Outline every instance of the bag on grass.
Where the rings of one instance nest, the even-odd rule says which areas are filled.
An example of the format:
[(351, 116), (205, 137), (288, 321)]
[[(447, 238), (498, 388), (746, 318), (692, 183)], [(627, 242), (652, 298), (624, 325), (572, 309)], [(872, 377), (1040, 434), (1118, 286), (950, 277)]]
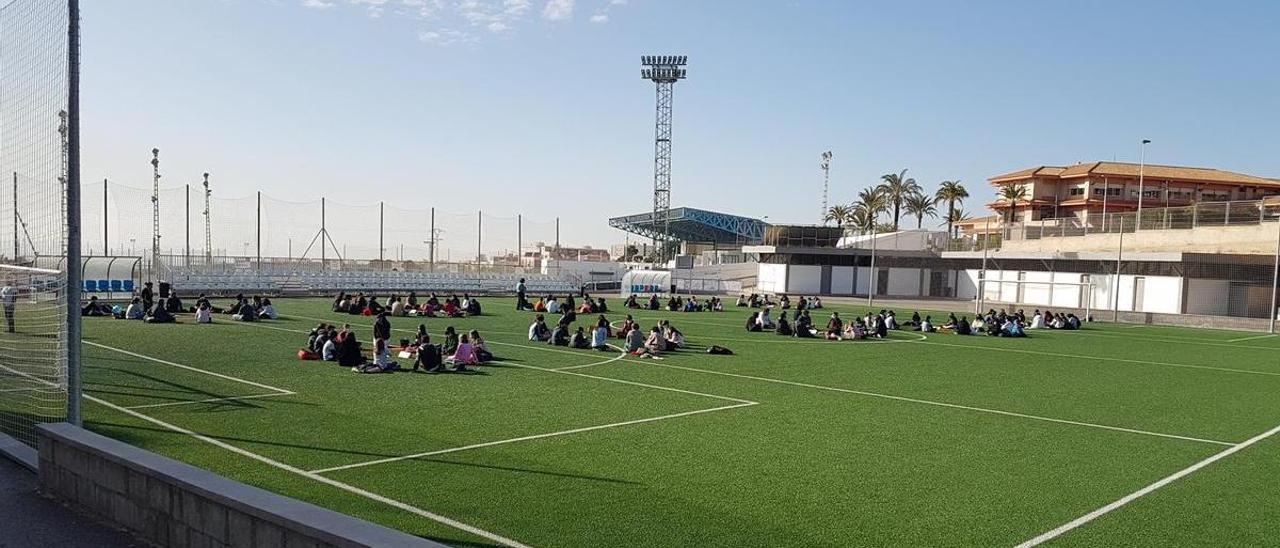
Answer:
[(299, 349), (297, 353), (298, 359), (302, 360), (311, 361), (320, 360), (321, 356), (318, 354), (307, 349)]
[(729, 349), (725, 347), (717, 345), (712, 345), (707, 348), (707, 353), (714, 355), (733, 355), (733, 352)]

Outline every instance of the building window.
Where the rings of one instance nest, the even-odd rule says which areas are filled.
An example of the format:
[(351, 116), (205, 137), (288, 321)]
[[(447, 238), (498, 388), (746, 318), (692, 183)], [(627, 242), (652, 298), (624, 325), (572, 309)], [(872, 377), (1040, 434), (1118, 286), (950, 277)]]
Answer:
[(1080, 196), (1085, 194), (1085, 189), (1081, 187), (1076, 187), (1074, 188), (1070, 188), (1068, 194), (1071, 196)]

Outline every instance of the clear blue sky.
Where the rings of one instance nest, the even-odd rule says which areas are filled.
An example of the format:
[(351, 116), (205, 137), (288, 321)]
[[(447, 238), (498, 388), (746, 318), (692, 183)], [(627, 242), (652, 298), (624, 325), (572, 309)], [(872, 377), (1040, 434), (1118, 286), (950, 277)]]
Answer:
[(602, 0), (135, 0), (84, 2), (84, 178), (150, 185), (149, 149), (162, 148), (167, 184), (196, 181), (200, 171), (214, 171), (221, 196), (246, 196), (256, 190), (304, 201), (324, 194), (332, 200), (473, 212), (477, 209), (541, 220), (562, 216), (564, 244), (609, 245), (624, 235), (606, 227), (606, 218), (651, 208), (653, 85), (639, 79), (640, 54), (689, 55), (689, 79), (678, 85), (675, 100), (673, 203), (791, 222), (815, 223), (820, 207), (819, 153), (834, 150), (832, 201), (848, 201), (882, 174), (905, 169), (930, 190), (943, 179), (961, 179), (974, 195), (965, 208), (976, 215), (992, 195), (985, 178), (1032, 165), (1111, 159), (1136, 162), (1138, 140), (1152, 138), (1148, 162), (1214, 167), (1280, 178), (1280, 60), (1274, 34), (1280, 3), (1179, 1), (953, 2)]

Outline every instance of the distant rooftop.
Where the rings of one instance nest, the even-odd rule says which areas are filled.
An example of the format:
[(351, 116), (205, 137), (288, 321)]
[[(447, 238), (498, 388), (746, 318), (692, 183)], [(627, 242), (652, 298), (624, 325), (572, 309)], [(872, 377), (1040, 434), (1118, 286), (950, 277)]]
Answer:
[(1051, 178), (1068, 179), (1095, 176), (1099, 177), (1108, 176), (1124, 178), (1137, 178), (1141, 167), (1144, 177), (1155, 179), (1272, 187), (1280, 188), (1280, 179), (1267, 178), (1210, 168), (1175, 166), (1148, 164), (1143, 169), (1138, 163), (1112, 162), (1093, 162), (1066, 166), (1038, 166), (996, 176), (988, 179), (991, 184), (1001, 184), (1035, 178)]

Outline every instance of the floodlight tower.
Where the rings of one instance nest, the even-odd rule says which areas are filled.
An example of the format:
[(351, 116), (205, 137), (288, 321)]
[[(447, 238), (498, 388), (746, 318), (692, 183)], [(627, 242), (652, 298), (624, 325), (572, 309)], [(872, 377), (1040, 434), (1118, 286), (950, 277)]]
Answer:
[(204, 207), (203, 214), (205, 222), (205, 250), (206, 268), (212, 264), (211, 223), (211, 214), (210, 203), (211, 191), (209, 185), (209, 173), (203, 173), (204, 203)]
[[(675, 82), (686, 78), (686, 70), (682, 67), (687, 64), (687, 56), (642, 56), (642, 77), (655, 83), (656, 87), (656, 101), (653, 220), (655, 232), (653, 242), (659, 258), (665, 261), (666, 257), (665, 245), (670, 239), (669, 213), (670, 208), (671, 155), (672, 98)], [(659, 247), (660, 239), (663, 245)]]
[(60, 226), (61, 236), (61, 249), (66, 249), (67, 239), (67, 229), (68, 219), (67, 198), (69, 175), (69, 113), (65, 110), (60, 110), (58, 114), (59, 118), (60, 152), (60, 170), (58, 178), (61, 194), (60, 204), (61, 208)]
[(153, 194), (151, 198), (153, 206), (153, 232), (151, 262), (150, 277), (154, 282), (159, 271), (160, 241), (161, 236), (160, 231), (160, 206), (159, 202), (160, 190), (160, 180), (161, 176), (158, 169), (159, 164), (158, 155), (159, 151), (157, 147), (152, 149), (153, 157), (151, 163), (153, 167)]
[(820, 167), (823, 171), (824, 179), (822, 197), (822, 209), (820, 218), (824, 226), (827, 224), (828, 211), (829, 207), (828, 203), (829, 197), (829, 170), (833, 155), (831, 151), (822, 152)]

